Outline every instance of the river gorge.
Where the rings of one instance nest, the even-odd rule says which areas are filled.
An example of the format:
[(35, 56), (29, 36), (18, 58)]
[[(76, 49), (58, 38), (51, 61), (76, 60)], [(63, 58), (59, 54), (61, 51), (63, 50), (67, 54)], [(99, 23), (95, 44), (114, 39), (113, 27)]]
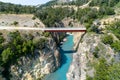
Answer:
[(68, 39), (64, 42), (63, 43), (59, 48), (59, 49), (61, 56), (61, 65), (59, 69), (52, 73), (47, 75), (44, 80), (67, 80), (66, 76), (66, 72), (67, 73), (69, 68), (72, 61), (72, 54), (74, 53), (73, 46), (74, 45), (73, 40), (73, 35), (69, 35), (65, 38)]

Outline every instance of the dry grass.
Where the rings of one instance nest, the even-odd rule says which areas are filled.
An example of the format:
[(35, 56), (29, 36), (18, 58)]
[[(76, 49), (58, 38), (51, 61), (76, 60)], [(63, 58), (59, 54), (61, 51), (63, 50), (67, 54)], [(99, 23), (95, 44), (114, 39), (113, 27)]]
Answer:
[[(23, 27), (45, 27), (45, 26), (37, 17), (35, 20), (31, 19), (35, 16), (31, 14), (0, 14), (0, 26), (15, 26), (20, 27), (18, 26)], [(14, 25), (14, 22), (18, 22), (18, 24), (16, 25)]]

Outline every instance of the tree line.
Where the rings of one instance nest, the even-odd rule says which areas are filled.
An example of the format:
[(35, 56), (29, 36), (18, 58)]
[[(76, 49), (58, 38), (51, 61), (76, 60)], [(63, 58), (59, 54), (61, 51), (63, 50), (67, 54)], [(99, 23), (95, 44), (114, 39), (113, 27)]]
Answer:
[(38, 7), (38, 9), (35, 14), (35, 16), (39, 18), (39, 19), (43, 21), (43, 23), (47, 26), (55, 26), (55, 23), (58, 23), (63, 19), (67, 17), (71, 17), (72, 19), (76, 19), (81, 23), (86, 23), (90, 25), (92, 22), (94, 20), (98, 18), (101, 18), (107, 15), (114, 15), (115, 13), (113, 8), (105, 6), (101, 6), (99, 10), (95, 9), (87, 8), (83, 9), (79, 8), (78, 9), (76, 12), (73, 8), (67, 8), (69, 7), (63, 8), (59, 8), (61, 7), (57, 8), (47, 7), (48, 8), (40, 9)]
[(56, 26), (55, 23), (57, 23), (62, 22), (60, 21), (66, 17), (71, 17), (69, 16), (74, 15), (74, 10), (72, 9), (66, 8), (68, 7), (64, 8), (57, 8), (47, 7), (49, 8), (42, 9), (38, 9), (36, 13), (35, 12), (35, 16), (39, 18), (41, 21), (42, 19), (42, 21), (47, 27), (54, 26), (55, 27)]
[(3, 13), (12, 13), (16, 14), (27, 13), (35, 13), (36, 9), (36, 7), (34, 6), (29, 6), (17, 5), (9, 3), (6, 3), (0, 2), (0, 12)]

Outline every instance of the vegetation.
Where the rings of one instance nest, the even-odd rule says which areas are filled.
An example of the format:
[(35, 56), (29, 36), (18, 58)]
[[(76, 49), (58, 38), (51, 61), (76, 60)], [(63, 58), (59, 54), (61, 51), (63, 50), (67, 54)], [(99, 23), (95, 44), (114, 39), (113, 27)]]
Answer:
[(120, 63), (110, 63), (112, 64), (107, 63), (105, 59), (104, 58), (99, 60), (99, 64), (96, 65), (96, 70), (95, 75), (93, 80), (110, 80), (114, 79), (115, 80), (119, 80), (120, 71), (119, 67), (120, 69)]
[(2, 35), (1, 31), (0, 34), (1, 35)]
[(92, 0), (91, 4), (89, 5), (94, 6), (107, 6), (112, 7), (116, 5), (120, 0)]
[(87, 31), (89, 32), (93, 32), (100, 33), (101, 29), (97, 29), (100, 27), (96, 25), (92, 25)]
[(94, 51), (93, 54), (95, 58), (96, 58), (100, 57), (98, 56), (99, 48), (96, 46)]
[[(66, 8), (57, 8), (55, 9), (51, 8), (47, 8), (40, 10), (37, 11), (36, 16), (43, 21), (46, 25), (47, 26), (55, 26), (55, 24), (60, 22), (63, 18), (70, 17), (74, 19), (74, 20), (76, 19), (80, 22), (86, 26), (89, 31), (93, 31), (94, 32), (99, 33), (100, 29), (99, 31), (98, 26), (92, 26), (91, 28), (91, 25), (95, 19), (102, 18), (105, 16), (110, 15), (114, 15), (115, 13), (114, 8), (113, 8), (120, 0), (92, 0), (92, 3), (91, 1), (90, 6), (96, 6), (100, 7), (99, 10), (95, 9), (87, 8), (84, 9), (78, 8), (77, 12), (72, 9)], [(103, 58), (99, 58), (98, 52), (99, 54), (99, 49), (100, 48), (96, 47), (93, 53), (94, 57), (98, 59), (99, 61), (100, 62), (96, 63), (95, 68), (96, 71), (94, 77), (91, 77), (87, 76), (87, 80), (115, 80), (119, 80), (120, 70), (120, 63), (109, 63)], [(109, 44), (115, 51), (120, 52), (120, 41), (115, 41), (114, 40), (112, 35), (105, 34), (102, 38), (102, 42), (105, 44)], [(110, 33), (111, 32), (120, 40), (120, 21), (119, 21), (107, 27), (107, 29)], [(67, 4), (72, 5), (76, 5), (78, 6), (83, 5), (83, 4), (88, 2), (88, 0), (76, 0), (76, 2), (74, 1), (69, 3), (61, 4), (63, 5)], [(70, 24), (71, 26), (71, 23)]]
[(4, 42), (5, 38), (4, 40), (3, 36), (0, 36), (0, 44)]
[(118, 21), (114, 23), (108, 26), (107, 25), (107, 30), (113, 33), (118, 39), (117, 41), (114, 41), (112, 36), (110, 35), (106, 35), (103, 37), (102, 38), (102, 42), (105, 44), (109, 44), (116, 52), (120, 52), (120, 21)]
[(120, 21), (116, 21), (118, 22), (115, 22), (112, 24), (108, 26), (107, 27), (108, 30), (111, 31), (120, 41)]
[[(53, 0), (44, 5), (42, 5), (36, 9), (36, 7), (34, 6), (29, 6), (15, 5), (10, 3), (6, 3), (0, 2), (0, 12), (3, 13), (13, 13), (17, 14), (26, 13), (34, 13), (35, 17), (32, 18), (34, 21), (36, 18), (37, 17), (42, 20), (43, 23), (48, 27), (57, 27), (57, 23), (60, 23), (60, 25), (63, 18), (69, 17), (75, 20), (77, 20), (81, 23), (85, 25), (89, 31), (93, 31), (94, 32), (99, 33), (99, 31), (98, 26), (92, 26), (91, 28), (91, 25), (95, 19), (101, 18), (107, 15), (115, 15), (114, 8), (113, 8), (120, 0), (92, 0), (90, 6), (99, 6), (100, 8), (99, 10), (90, 8), (86, 8), (84, 9), (78, 8), (78, 10), (76, 12), (72, 7), (71, 9), (67, 7), (65, 8), (53, 8), (49, 6), (54, 5), (56, 4), (56, 0)], [(16, 32), (10, 32), (7, 37), (8, 37), (7, 41), (9, 42), (5, 44), (3, 44), (5, 41), (5, 40), (1, 33), (0, 34), (0, 66), (4, 67), (4, 71), (2, 73), (4, 76), (5, 77), (11, 76), (9, 74), (9, 68), (11, 64), (15, 64), (20, 57), (28, 55), (33, 55), (35, 49), (39, 49), (41, 50), (45, 48), (46, 47), (47, 39), (45, 38), (41, 38), (41, 39), (37, 41), (33, 41), (33, 36), (29, 35), (28, 34), (29, 38), (27, 39), (23, 38), (18, 31)], [(96, 70), (94, 78), (90, 77), (87, 77), (87, 80), (110, 80), (114, 79), (115, 80), (119, 80), (120, 70), (120, 63), (113, 63), (109, 64), (104, 58), (100, 58), (99, 63), (95, 65), (95, 70)], [(120, 52), (120, 21), (110, 25), (107, 27), (108, 31), (112, 32), (119, 40), (118, 41), (114, 41), (113, 38), (113, 36), (109, 35), (104, 35), (102, 38), (102, 42), (105, 44), (109, 44), (115, 51)], [(69, 3), (64, 3), (66, 4), (79, 6), (84, 4), (88, 2), (90, 0), (77, 0)], [(99, 49), (100, 48), (96, 47), (94, 52), (93, 53), (94, 57), (99, 59), (98, 53), (99, 53)], [(49, 32), (45, 32), (44, 31), (43, 36), (47, 37), (51, 36)], [(63, 35), (59, 35), (60, 41), (63, 37)], [(12, 24), (16, 25), (19, 23), (16, 21)], [(70, 26), (73, 26), (72, 23), (69, 23)], [(56, 37), (55, 40), (56, 41), (57, 41)], [(64, 5), (63, 3), (62, 5)]]
[(97, 62), (95, 66), (94, 64), (95, 68), (95, 71), (96, 69), (94, 77), (87, 76), (87, 79), (85, 80), (119, 80), (120, 70), (120, 63), (108, 63), (104, 58), (100, 58), (98, 64)]
[(87, 28), (89, 28), (92, 23), (92, 21), (98, 18), (100, 18), (106, 15), (111, 15), (115, 14), (114, 9), (113, 9), (109, 7), (101, 7), (99, 11), (96, 9), (87, 8), (83, 9), (79, 8), (78, 11), (75, 11), (75, 10), (71, 8), (71, 9), (67, 7), (65, 8), (55, 8), (47, 7), (49, 8), (42, 9), (38, 9), (36, 13), (35, 12), (35, 16), (42, 20), (43, 23), (48, 27), (52, 26), (56, 26), (56, 23), (60, 23), (62, 19), (67, 18), (65, 17), (70, 17), (74, 19), (76, 19), (82, 23), (82, 24), (86, 24), (86, 23), (88, 24)]
[(73, 5), (80, 6), (88, 2), (90, 0), (73, 0), (73, 1), (65, 3), (62, 3), (62, 5)]
[(26, 13), (35, 13), (36, 9), (35, 6), (27, 6), (17, 5), (9, 3), (6, 3), (0, 2), (0, 12), (3, 13), (13, 13), (17, 14)]
[(116, 8), (120, 8), (120, 2), (118, 2), (115, 6)]
[(41, 38), (40, 40), (34, 43), (35, 47), (36, 48), (41, 50), (45, 48), (47, 41), (45, 38)]
[(115, 51), (120, 52), (120, 41), (116, 41), (112, 44), (111, 45), (111, 46)]
[(32, 20), (35, 20), (37, 18), (34, 16), (33, 15)]
[(48, 27), (56, 26), (55, 23), (59, 23), (63, 18), (68, 17), (69, 17), (74, 14), (74, 10), (72, 8), (71, 10), (68, 8), (54, 8), (48, 7), (50, 8), (41, 9), (43, 10), (39, 10), (35, 13), (35, 17), (36, 16), (43, 21), (44, 24)]
[(101, 16), (108, 15), (114, 15), (115, 13), (113, 8), (106, 6), (101, 6), (99, 10), (99, 12)]
[(48, 37), (50, 36), (50, 33), (48, 32), (43, 32), (43, 36)]
[[(100, 7), (99, 11), (95, 9), (86, 8), (84, 9), (80, 9), (80, 7), (76, 13), (75, 19), (78, 19), (81, 23), (86, 24), (88, 25), (86, 25), (87, 29), (91, 26), (91, 25), (94, 20), (98, 18), (101, 18), (107, 15), (111, 15), (115, 14), (114, 9), (113, 9), (109, 7)], [(97, 26), (94, 26), (94, 27), (93, 31), (97, 32), (98, 32)], [(96, 28), (95, 29), (95, 27), (96, 27)], [(97, 31), (95, 31), (95, 30), (96, 30)]]
[(33, 39), (29, 39), (29, 40), (22, 37), (18, 31), (14, 32), (10, 32), (8, 35), (8, 43), (6, 45), (2, 45), (2, 44), (4, 41), (3, 42), (3, 37), (0, 36), (0, 43), (1, 41), (0, 46), (0, 66), (4, 67), (5, 69), (2, 73), (4, 76), (5, 77), (9, 78), (9, 73), (8, 69), (9, 71), (9, 67), (11, 64), (15, 64), (20, 57), (22, 56), (29, 55), (33, 55), (35, 49), (37, 49), (37, 48), (41, 50), (44, 48), (45, 48), (46, 41), (47, 41), (46, 39), (42, 39), (42, 38), (38, 41), (33, 43)]
[(10, 34), (8, 36), (10, 40), (9, 41), (5, 48), (2, 52), (1, 55), (3, 63), (2, 65), (3, 65), (9, 62), (9, 63), (13, 63), (13, 60), (17, 59), (19, 57), (28, 53), (33, 53), (34, 47), (32, 40), (27, 41), (22, 38), (19, 32), (10, 32)]
[(38, 8), (39, 9), (41, 9), (45, 7), (49, 7), (54, 5), (58, 3), (57, 2), (56, 0), (52, 0), (50, 1), (45, 4), (40, 5)]
[(14, 20), (13, 25), (18, 25), (20, 23), (16, 21), (15, 22)]
[(110, 35), (104, 35), (102, 38), (102, 42), (105, 44), (110, 44), (110, 46), (113, 42), (113, 37)]

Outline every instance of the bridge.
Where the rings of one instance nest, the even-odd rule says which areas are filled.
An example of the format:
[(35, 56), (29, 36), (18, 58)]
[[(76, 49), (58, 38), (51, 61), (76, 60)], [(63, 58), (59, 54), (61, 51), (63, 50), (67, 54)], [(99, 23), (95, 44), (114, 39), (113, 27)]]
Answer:
[(4, 26), (0, 26), (0, 30), (32, 30), (39, 31), (52, 32), (86, 32), (86, 28), (83, 27), (79, 28), (41, 28), (27, 27), (10, 27)]
[(85, 32), (86, 30), (86, 28), (45, 28), (44, 31), (49, 32)]

